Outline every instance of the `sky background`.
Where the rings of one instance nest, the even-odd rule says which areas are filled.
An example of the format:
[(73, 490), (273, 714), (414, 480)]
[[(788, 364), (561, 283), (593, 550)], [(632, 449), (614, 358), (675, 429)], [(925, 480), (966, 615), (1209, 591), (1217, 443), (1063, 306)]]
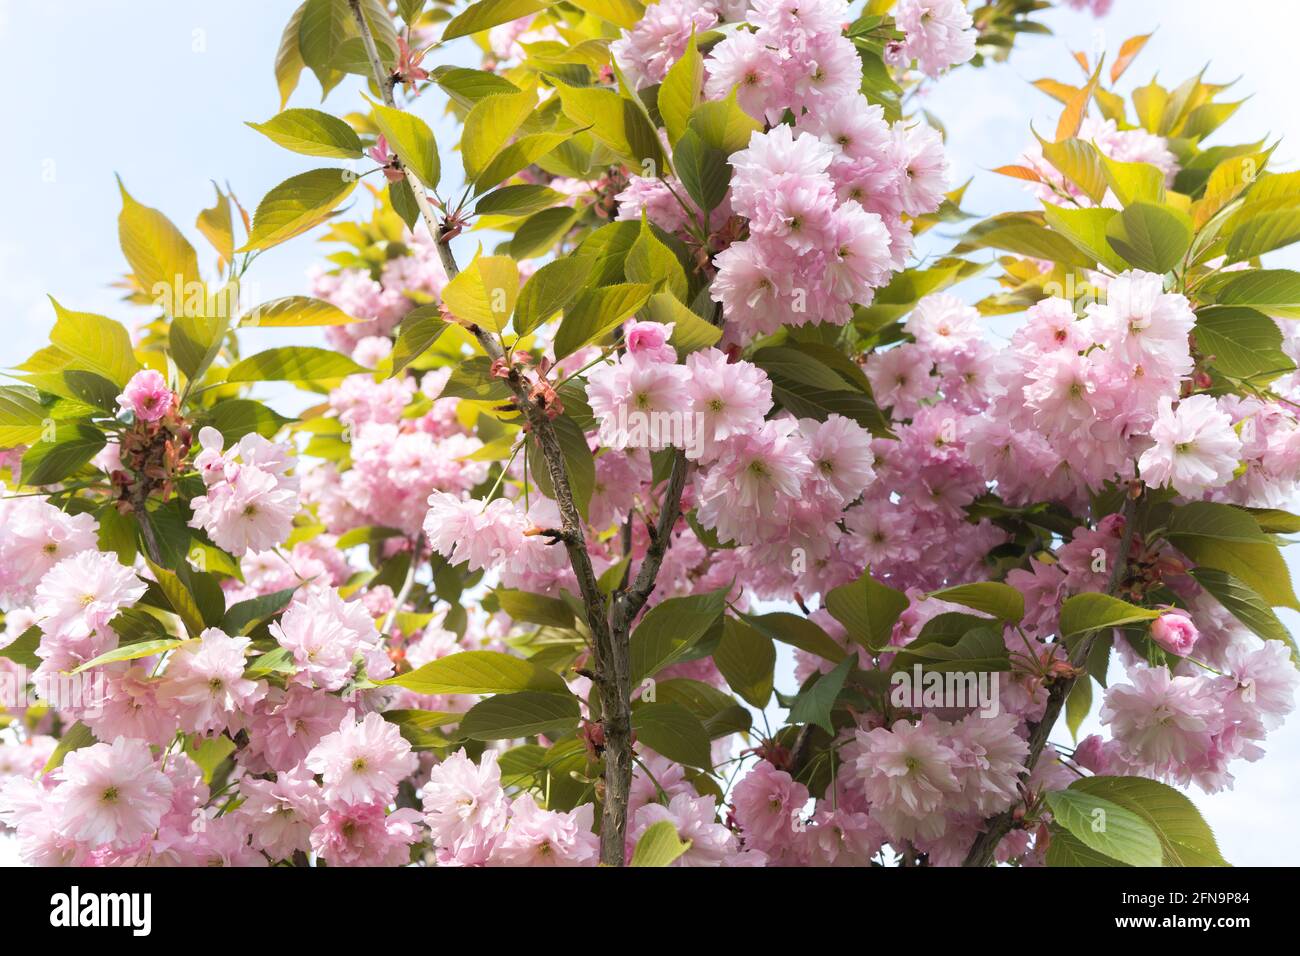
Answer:
[[(73, 310), (99, 312), (132, 323), (145, 314), (120, 302), (120, 292), (109, 285), (126, 269), (117, 241), (117, 173), (138, 201), (162, 210), (191, 238), (207, 270), (215, 257), (192, 225), (198, 212), (214, 200), (212, 180), (230, 184), (250, 212), (269, 188), (316, 162), (277, 147), (242, 123), (273, 117), (280, 105), (271, 69), (282, 29), (298, 0), (0, 0), (0, 121), (10, 132), (11, 147), (0, 152), (0, 181), (6, 186), (0, 233), (0, 369), (15, 366), (44, 344), (54, 317), (47, 293)], [(1160, 28), (1121, 82), (1121, 93), (1149, 81), (1158, 64), (1161, 81), (1170, 88), (1209, 64), (1208, 81), (1239, 81), (1226, 99), (1250, 98), (1212, 142), (1246, 142), (1268, 134), (1283, 137), (1273, 168), (1300, 167), (1300, 114), (1294, 41), (1300, 22), (1300, 4), (1275, 0), (1220, 0), (1116, 0), (1114, 12), (1102, 20), (1063, 9), (1044, 15), (1056, 36), (1022, 38), (1009, 64), (962, 71), (931, 89), (923, 104), (947, 127), (954, 185), (974, 176), (964, 206), (981, 215), (1034, 205), (1019, 183), (987, 171), (1015, 160), (1029, 137), (1030, 121), (1040, 130), (1053, 130), (1060, 106), (1029, 85), (1043, 76), (1079, 82), (1069, 51), (1115, 50), (1128, 37)], [(1212, 796), (1190, 793), (1217, 833), (1224, 856), (1234, 864), (1291, 865), (1300, 857), (1300, 825), (1294, 813), (1295, 787), (1300, 781), (1300, 716), (1270, 736), (1262, 762), (1234, 765), (1237, 789)], [(263, 254), (250, 274), (256, 301), (306, 292), (306, 272), (328, 250), (301, 237)], [(288, 330), (252, 330), (244, 350), (294, 343)], [(306, 71), (290, 106), (317, 106), (320, 88)], [(331, 94), (329, 108), (338, 114), (362, 106), (349, 83)], [(421, 108), (443, 144), (455, 139), (434, 102)], [(459, 44), (434, 61), (478, 65), (474, 51)], [(1288, 250), (1269, 258), (1270, 265), (1300, 267), (1300, 253)], [(1297, 631), (1300, 616), (1283, 611), (1287, 624)], [(12, 861), (11, 850), (0, 842), (0, 863)], [(445, 178), (460, 165), (444, 156)]]

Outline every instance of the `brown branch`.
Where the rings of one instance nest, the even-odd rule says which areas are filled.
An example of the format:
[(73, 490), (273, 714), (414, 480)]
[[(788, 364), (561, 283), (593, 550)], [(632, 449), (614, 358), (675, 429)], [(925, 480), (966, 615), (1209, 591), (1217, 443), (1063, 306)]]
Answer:
[(621, 618), (629, 624), (634, 619), (653, 592), (658, 572), (671, 542), (672, 531), (681, 515), (681, 499), (689, 469), (689, 465), (683, 451), (679, 449), (675, 454), (661, 504), (659, 516), (645, 556), (642, 561), (635, 579), (631, 586), (618, 594), (615, 599), (615, 622)]
[[(1090, 679), (1086, 673), (1080, 678), (1070, 677), (1057, 679), (1052, 683), (1043, 717), (1032, 728), (1029, 739), (1029, 749), (1021, 779), (1026, 781), (1032, 773), (1069, 694), (1078, 679)], [(984, 829), (975, 840), (962, 866), (981, 867), (993, 864), (997, 846), (1014, 824), (1014, 807), (987, 820)], [(1126, 493), (1123, 511), (1123, 525), (1117, 557), (1111, 569), (1106, 593), (1113, 595), (1122, 579), (1122, 572), (1127, 566), (1136, 501), (1132, 495)], [(1069, 659), (1073, 667), (1084, 667), (1099, 632), (1081, 639)]]
[[(620, 600), (616, 626), (611, 628), (608, 608), (594, 571), (557, 435), (545, 407), (531, 396), (525, 379), (513, 372), (505, 379), (542, 453), (561, 516), (561, 536), (579, 587), (592, 645), (594, 682), (599, 693), (604, 734), (604, 788), (601, 830), (601, 863), (618, 867), (624, 864), (627, 816), (633, 765), (630, 700), (629, 624), (652, 591), (665, 544), (646, 559), (630, 597)], [(449, 278), (460, 272), (450, 247), (447, 226), (439, 223), (422, 185), (399, 154), (397, 159), (414, 194), (420, 212)], [(349, 0), (377, 86), (387, 106), (396, 105), (359, 0)], [(670, 532), (680, 510), (680, 496), (685, 478), (685, 459), (673, 471), (660, 520)], [(493, 362), (506, 354), (502, 344), (487, 331), (475, 325), (468, 328)]]

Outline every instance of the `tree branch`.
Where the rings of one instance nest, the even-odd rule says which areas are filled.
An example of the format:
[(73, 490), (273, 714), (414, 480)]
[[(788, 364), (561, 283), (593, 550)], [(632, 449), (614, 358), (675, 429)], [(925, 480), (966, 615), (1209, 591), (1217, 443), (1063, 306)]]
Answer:
[[(1043, 717), (1032, 728), (1029, 739), (1029, 749), (1021, 779), (1026, 781), (1032, 773), (1072, 688), (1079, 679), (1087, 680), (1089, 675), (1085, 674), (1080, 678), (1059, 678), (1052, 683)], [(992, 866), (997, 846), (1014, 824), (1014, 810), (1010, 809), (986, 821), (985, 829), (977, 837), (963, 863), (967, 867)], [(1126, 492), (1122, 515), (1124, 520), (1117, 557), (1111, 569), (1106, 593), (1113, 595), (1122, 579), (1122, 572), (1127, 567), (1136, 500)], [(1083, 667), (1098, 635), (1094, 633), (1081, 640), (1070, 657), (1070, 663), (1076, 667)]]
[(657, 575), (667, 551), (671, 545), (671, 534), (681, 514), (681, 500), (689, 468), (685, 453), (679, 449), (675, 455), (661, 505), (654, 535), (632, 585), (615, 596), (615, 618), (616, 624), (620, 619), (630, 624), (647, 601), (655, 586)]
[[(630, 604), (624, 601), (620, 627), (611, 629), (608, 609), (593, 568), (558, 438), (545, 406), (532, 398), (525, 380), (512, 370), (506, 381), (543, 455), (561, 517), (562, 539), (577, 581), (592, 641), (595, 682), (600, 698), (604, 736), (604, 792), (601, 831), (601, 862), (616, 867), (624, 864), (627, 815), (633, 765), (630, 703), (629, 624), (636, 612), (625, 613), (633, 605), (639, 610), (652, 589), (662, 552), (644, 565), (634, 593), (644, 596)], [(414, 194), (420, 214), (433, 240), (447, 275), (452, 278), (460, 272), (451, 249), (446, 224), (440, 224), (419, 180), (398, 154), (397, 159)], [(396, 108), (391, 85), (386, 76), (359, 0), (349, 0), (375, 80), (386, 105)], [(685, 468), (675, 468), (670, 488), (676, 483), (677, 491), (666, 500), (660, 523), (668, 522), (668, 530), (677, 518)], [(504, 347), (488, 332), (474, 324), (468, 328), (492, 361), (504, 357)]]

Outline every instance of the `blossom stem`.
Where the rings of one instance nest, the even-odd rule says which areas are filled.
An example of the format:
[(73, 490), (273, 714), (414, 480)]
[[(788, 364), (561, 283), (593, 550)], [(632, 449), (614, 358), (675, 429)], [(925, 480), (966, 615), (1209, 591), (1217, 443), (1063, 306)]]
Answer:
[[(1030, 732), (1029, 751), (1021, 778), (1026, 781), (1032, 773), (1071, 690), (1078, 679), (1090, 679), (1086, 674), (1081, 678), (1062, 678), (1052, 682), (1043, 716)], [(1014, 824), (1014, 812), (1010, 809), (985, 821), (984, 830), (977, 836), (962, 866), (979, 867), (992, 865), (997, 846)], [(1106, 593), (1113, 595), (1122, 580), (1123, 571), (1127, 564), (1136, 504), (1136, 498), (1126, 493), (1122, 512), (1123, 518), (1120, 545), (1115, 562), (1111, 568)], [(1094, 634), (1081, 639), (1070, 656), (1071, 665), (1081, 666), (1087, 659), (1098, 634)]]
[[(659, 541), (652, 543), (633, 588), (614, 603), (614, 622), (593, 568), (557, 434), (546, 409), (530, 396), (526, 380), (514, 373), (506, 380), (538, 443), (554, 492), (561, 519), (561, 534), (578, 586), (592, 640), (594, 681), (600, 696), (605, 737), (604, 799), (600, 840), (601, 863), (613, 866), (624, 865), (627, 813), (633, 767), (630, 695), (630, 625), (652, 591), (672, 527), (680, 514), (680, 497), (685, 484), (686, 461), (679, 451), (661, 509)], [(449, 279), (460, 272), (449, 244), (449, 228), (440, 225), (421, 184), (399, 154), (399, 160)], [(349, 0), (375, 81), (387, 106), (397, 108), (371, 33), (359, 0)], [(504, 357), (504, 348), (489, 332), (473, 324), (468, 329), (492, 361)]]

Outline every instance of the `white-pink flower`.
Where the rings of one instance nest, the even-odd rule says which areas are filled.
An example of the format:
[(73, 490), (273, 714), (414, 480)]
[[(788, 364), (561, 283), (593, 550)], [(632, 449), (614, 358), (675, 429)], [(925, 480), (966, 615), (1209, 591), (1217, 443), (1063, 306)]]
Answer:
[(599, 858), (599, 838), (592, 832), (593, 818), (593, 804), (587, 803), (570, 812), (549, 811), (540, 808), (530, 793), (524, 792), (511, 803), (509, 821), (504, 834), (493, 850), (489, 864), (499, 866), (529, 866), (558, 867), (595, 865)]
[(1146, 483), (1155, 487), (1172, 486), (1180, 495), (1198, 497), (1208, 490), (1223, 486), (1232, 480), (1241, 454), (1242, 444), (1232, 425), (1231, 417), (1219, 407), (1214, 397), (1207, 395), (1194, 395), (1180, 400), (1176, 409), (1168, 397), (1161, 400), (1156, 422), (1149, 431), (1154, 443), (1139, 459), (1139, 473)]
[(111, 743), (99, 743), (68, 754), (61, 768), (62, 781), (58, 787), (61, 816), (60, 829), (73, 839), (95, 846), (125, 847), (154, 832), (171, 804), (172, 783), (158, 768), (147, 744), (142, 741), (119, 737)]
[(434, 767), (422, 791), (425, 820), (431, 830), (441, 864), (482, 865), (487, 863), (497, 842), (504, 833), (509, 815), (509, 805), (501, 785), (496, 750), (485, 751), (478, 765), (470, 759), (461, 749)]
[(374, 712), (358, 722), (349, 715), (342, 720), (337, 731), (324, 737), (307, 756), (305, 763), (310, 770), (322, 776), (325, 799), (331, 806), (372, 803), (387, 804), (395, 798), (399, 784), (416, 769), (419, 761), (397, 726)]
[(165, 684), (160, 693), (177, 709), (179, 722), (188, 731), (203, 734), (241, 726), (245, 716), (267, 693), (267, 683), (244, 678), (247, 650), (252, 641), (246, 637), (232, 637), (217, 628), (207, 628), (197, 640), (176, 649), (167, 663)]

